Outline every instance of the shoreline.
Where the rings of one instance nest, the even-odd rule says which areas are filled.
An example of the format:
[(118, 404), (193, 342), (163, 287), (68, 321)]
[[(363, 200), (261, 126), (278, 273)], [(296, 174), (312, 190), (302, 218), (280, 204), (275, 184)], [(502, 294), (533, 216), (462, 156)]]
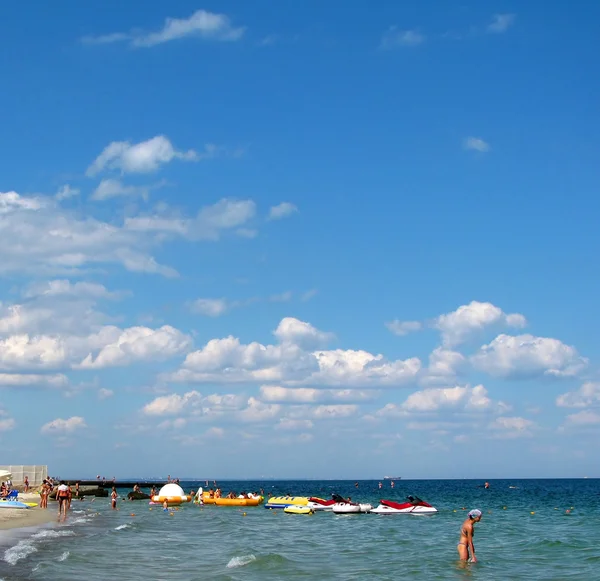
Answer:
[[(0, 509), (0, 531), (32, 527), (39, 526), (57, 520), (57, 507), (51, 506), (47, 509), (42, 509), (38, 506), (25, 509), (18, 509), (4, 508)], [(26, 494), (22, 493), (19, 496), (19, 501), (26, 502), (39, 502), (39, 495), (36, 493), (30, 493)]]

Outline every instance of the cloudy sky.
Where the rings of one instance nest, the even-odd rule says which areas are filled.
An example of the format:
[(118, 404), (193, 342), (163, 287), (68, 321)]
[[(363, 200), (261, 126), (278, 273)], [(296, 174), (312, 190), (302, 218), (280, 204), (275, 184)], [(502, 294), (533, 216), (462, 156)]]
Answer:
[(4, 463), (44, 463), (59, 475), (246, 477), (438, 477), (598, 476), (600, 427), (598, 227), (599, 79), (589, 72), (597, 69), (599, 6), (502, 2), (397, 3), (356, 1), (352, 3), (212, 1), (201, 5), (184, 0), (169, 4), (154, 2), (103, 3), (93, 8), (76, 1), (11, 3), (2, 16), (0, 223), (0, 434)]

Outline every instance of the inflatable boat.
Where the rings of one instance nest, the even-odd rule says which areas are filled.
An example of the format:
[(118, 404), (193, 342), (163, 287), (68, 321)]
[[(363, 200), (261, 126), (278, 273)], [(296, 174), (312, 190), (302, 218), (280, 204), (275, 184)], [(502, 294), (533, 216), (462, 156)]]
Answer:
[(303, 506), (307, 506), (309, 501), (308, 497), (299, 497), (283, 496), (279, 497), (270, 497), (265, 505), (265, 508), (270, 509), (284, 508), (291, 505)]
[(26, 509), (30, 508), (27, 504), (22, 502), (11, 500), (7, 501), (0, 501), (0, 508), (24, 509)]
[(152, 497), (151, 501), (156, 504), (162, 504), (166, 501), (169, 506), (176, 505), (191, 501), (191, 496), (186, 494), (180, 486), (174, 483), (170, 483), (163, 486), (160, 490), (158, 494)]
[(285, 513), (292, 514), (314, 514), (314, 510), (307, 505), (289, 505), (283, 509)]
[(257, 498), (218, 498), (214, 499), (214, 503), (218, 506), (257, 506), (263, 502), (263, 497)]
[(429, 515), (437, 513), (437, 509), (426, 502), (417, 497), (409, 496), (407, 498), (407, 502), (402, 503), (386, 500), (381, 500), (379, 506), (369, 511), (374, 514), (380, 514), (384, 515), (399, 514)]
[(333, 505), (337, 502), (333, 499), (327, 500), (317, 497), (310, 497), (308, 501), (307, 506), (316, 511), (332, 511)]

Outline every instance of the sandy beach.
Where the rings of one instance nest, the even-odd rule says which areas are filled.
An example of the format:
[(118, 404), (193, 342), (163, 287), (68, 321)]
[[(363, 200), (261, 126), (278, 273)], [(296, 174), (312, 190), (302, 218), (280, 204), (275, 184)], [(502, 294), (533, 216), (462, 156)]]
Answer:
[[(49, 503), (49, 509), (41, 509), (37, 506), (26, 509), (0, 509), (0, 530), (29, 527), (40, 525), (57, 519), (57, 508), (56, 503)], [(19, 501), (26, 502), (39, 502), (39, 495), (34, 493), (19, 494)]]

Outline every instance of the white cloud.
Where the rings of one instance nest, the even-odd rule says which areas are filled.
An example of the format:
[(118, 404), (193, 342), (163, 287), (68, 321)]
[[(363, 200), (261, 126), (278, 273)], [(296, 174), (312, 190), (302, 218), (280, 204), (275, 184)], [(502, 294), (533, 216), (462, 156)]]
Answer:
[(318, 294), (318, 290), (316, 289), (311, 289), (302, 294), (302, 295), (300, 300), (303, 302), (307, 302), (313, 298)]
[(509, 417), (503, 416), (495, 419), (490, 425), (490, 429), (506, 432), (510, 434), (514, 437), (517, 437), (522, 435), (529, 434), (531, 429), (535, 427), (535, 422), (521, 417)]
[(242, 38), (246, 27), (234, 27), (228, 17), (223, 14), (212, 13), (204, 10), (198, 10), (187, 18), (166, 18), (164, 25), (160, 31), (146, 33), (137, 30), (127, 33), (113, 33), (105, 35), (83, 37), (82, 42), (89, 44), (105, 44), (117, 42), (129, 41), (132, 47), (145, 48), (188, 37), (198, 37), (206, 40), (221, 41), (236, 41)]
[(299, 419), (281, 418), (278, 424), (275, 425), (275, 429), (279, 430), (292, 431), (299, 431), (312, 429), (314, 425), (313, 421), (308, 419)]
[(396, 335), (401, 336), (407, 335), (407, 334), (421, 330), (423, 326), (421, 322), (417, 321), (401, 321), (397, 319), (392, 321), (384, 323), (385, 325), (390, 331)]
[(12, 418), (3, 418), (1, 419), (0, 420), (0, 432), (10, 431), (16, 427), (16, 421)]
[(74, 197), (80, 195), (80, 190), (76, 188), (72, 188), (69, 184), (64, 184), (66, 185), (61, 186), (57, 192), (55, 196), (56, 200), (60, 201)]
[(515, 15), (507, 13), (505, 14), (494, 14), (492, 23), (488, 24), (487, 31), (490, 33), (503, 33), (507, 31), (513, 24), (515, 20)]
[(283, 202), (278, 205), (270, 207), (268, 218), (271, 220), (278, 220), (291, 215), (294, 213), (298, 212), (298, 208), (294, 204), (287, 202)]
[(281, 407), (279, 404), (266, 404), (253, 397), (250, 397), (245, 408), (238, 413), (239, 419), (244, 422), (262, 422), (273, 419), (280, 415)]
[(194, 313), (212, 317), (218, 317), (226, 313), (229, 307), (225, 298), (216, 299), (200, 298), (193, 301), (190, 307)]
[(284, 343), (290, 343), (301, 346), (308, 349), (320, 346), (325, 345), (335, 337), (332, 333), (320, 331), (309, 323), (301, 321), (292, 317), (285, 317), (280, 322), (274, 333), (278, 340)]
[(421, 365), (418, 357), (405, 360), (388, 361), (381, 355), (376, 355), (363, 351), (348, 350), (308, 351), (303, 347), (327, 339), (326, 335), (309, 324), (292, 318), (286, 322), (282, 321), (275, 332), (281, 343), (276, 345), (264, 345), (257, 342), (243, 344), (233, 336), (209, 341), (203, 348), (188, 354), (181, 369), (165, 378), (173, 381), (202, 383), (209, 382), (225, 383), (244, 382), (278, 383), (290, 387), (306, 387), (325, 386), (355, 388), (395, 387), (416, 381)]
[(344, 390), (326, 390), (311, 388), (288, 388), (280, 386), (267, 386), (260, 386), (260, 399), (265, 402), (274, 403), (309, 404), (324, 402), (361, 402), (368, 401), (378, 396), (379, 392), (352, 390), (348, 389)]
[(67, 297), (80, 298), (103, 299), (119, 299), (127, 293), (119, 292), (110, 292), (103, 284), (82, 281), (74, 283), (66, 279), (58, 279), (41, 282), (36, 282), (29, 285), (23, 295), (25, 298), (46, 297)]
[(147, 199), (148, 198), (149, 188), (145, 186), (125, 186), (120, 180), (109, 178), (102, 180), (92, 194), (91, 199), (95, 201), (101, 201), (121, 196), (128, 196), (132, 197), (137, 196)]
[(458, 386), (450, 388), (434, 388), (421, 390), (410, 395), (402, 405), (403, 409), (409, 412), (432, 412), (444, 409), (455, 409), (459, 408), (468, 411), (484, 411), (489, 410), (492, 406), (492, 400), (487, 396), (487, 391), (483, 385), (478, 385), (473, 387), (465, 386)]
[(578, 390), (565, 393), (557, 397), (556, 402), (557, 407), (576, 408), (584, 408), (589, 407), (595, 404), (600, 404), (600, 383), (594, 382), (585, 382)]
[(484, 153), (490, 151), (491, 149), (490, 145), (487, 142), (480, 138), (470, 136), (464, 139), (463, 145), (466, 150), (472, 150)]
[(102, 400), (107, 399), (113, 396), (114, 395), (114, 391), (109, 389), (103, 388), (102, 388), (97, 391), (98, 399)]
[(155, 273), (171, 276), (176, 273), (173, 269), (158, 264), (148, 253), (148, 247), (156, 242), (146, 235), (138, 233), (111, 223), (103, 222), (90, 217), (82, 218), (72, 212), (59, 208), (52, 199), (30, 198), (13, 194), (0, 194), (0, 243), (3, 255), (0, 265), (0, 273), (13, 272), (33, 272), (38, 276), (50, 273), (77, 273), (85, 266), (106, 263), (117, 263), (132, 271)]
[(396, 26), (392, 26), (386, 31), (382, 37), (380, 45), (381, 49), (390, 49), (398, 47), (413, 47), (422, 44), (425, 40), (425, 36), (416, 30), (399, 30)]
[(231, 230), (246, 223), (256, 215), (256, 204), (251, 200), (237, 200), (223, 199), (213, 205), (202, 208), (196, 218), (190, 219), (165, 215), (143, 216), (125, 219), (125, 228), (131, 231), (183, 236), (191, 240), (218, 240), (224, 231)]
[(62, 388), (67, 387), (69, 383), (67, 377), (62, 374), (50, 374), (46, 375), (28, 374), (14, 374), (0, 373), (0, 388), (5, 387), (39, 387)]
[(143, 413), (150, 416), (179, 415), (188, 408), (200, 405), (202, 400), (201, 394), (195, 390), (182, 395), (174, 394), (158, 397), (143, 407)]
[[(127, 141), (113, 142), (108, 145), (95, 160), (86, 171), (86, 175), (92, 177), (107, 169), (117, 169), (124, 173), (149, 173), (158, 170), (160, 166), (168, 163), (175, 159), (187, 161), (198, 161), (201, 157), (194, 149), (184, 152), (176, 150), (168, 138), (162, 134), (134, 145)], [(110, 195), (109, 189), (115, 190), (115, 184), (105, 188)]]
[(88, 427), (83, 417), (74, 416), (67, 419), (58, 418), (43, 425), (41, 429), (41, 434), (54, 435), (62, 435), (71, 433)]
[(419, 381), (423, 384), (427, 384), (446, 383), (450, 382), (466, 368), (467, 360), (461, 353), (440, 347), (436, 347), (429, 356), (429, 366), (424, 371)]
[(568, 415), (566, 419), (566, 423), (572, 426), (576, 425), (577, 426), (593, 425), (600, 424), (600, 414), (589, 410), (586, 410), (573, 414)]
[(131, 327), (121, 331), (119, 335), (113, 342), (103, 345), (95, 358), (90, 352), (77, 367), (83, 369), (92, 369), (116, 366), (123, 366), (142, 361), (158, 361), (167, 359), (187, 351), (191, 346), (192, 342), (191, 338), (173, 327), (166, 325), (156, 330), (146, 327)]
[(473, 301), (469, 304), (461, 306), (453, 312), (441, 315), (434, 321), (434, 327), (441, 330), (443, 345), (449, 347), (459, 345), (478, 332), (493, 325), (503, 325), (513, 327), (524, 327), (526, 323), (525, 316), (518, 314), (506, 314), (499, 308), (488, 302)]
[(48, 369), (56, 369), (64, 366), (67, 358), (67, 348), (62, 339), (45, 336), (30, 336), (26, 334), (14, 335), (0, 341), (0, 370), (6, 371)]
[(580, 357), (574, 347), (566, 345), (557, 339), (537, 337), (528, 334), (517, 336), (512, 336), (501, 334), (490, 343), (482, 346), (476, 354), (471, 357), (471, 361), (476, 368), (493, 376), (508, 378), (529, 378), (539, 376), (569, 377), (577, 375), (587, 364), (587, 359)]

